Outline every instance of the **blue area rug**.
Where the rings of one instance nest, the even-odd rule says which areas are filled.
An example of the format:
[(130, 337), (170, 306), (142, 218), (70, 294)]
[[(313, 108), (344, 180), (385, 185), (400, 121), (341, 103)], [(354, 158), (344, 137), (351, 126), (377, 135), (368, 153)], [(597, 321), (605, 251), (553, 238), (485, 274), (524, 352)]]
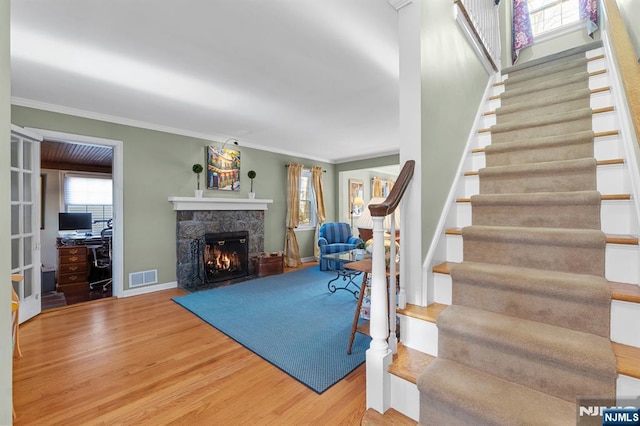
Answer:
[[(343, 378), (365, 361), (365, 351), (369, 348), (370, 338), (356, 332), (351, 356), (346, 353), (357, 299), (350, 293), (340, 290), (332, 294), (327, 289), (327, 282), (336, 277), (336, 272), (323, 272), (313, 266), (302, 270), (274, 276), (260, 278), (232, 285), (194, 293), (172, 299), (211, 325), (320, 394)], [(339, 285), (343, 280), (334, 282)]]

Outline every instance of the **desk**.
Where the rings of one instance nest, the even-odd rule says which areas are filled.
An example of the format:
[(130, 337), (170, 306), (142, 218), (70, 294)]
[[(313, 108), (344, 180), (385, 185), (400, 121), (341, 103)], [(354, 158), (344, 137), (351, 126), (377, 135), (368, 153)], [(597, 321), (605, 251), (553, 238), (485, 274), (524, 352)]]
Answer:
[[(337, 273), (337, 277), (328, 282), (327, 286), (330, 293), (334, 293), (338, 290), (345, 290), (353, 294), (357, 300), (360, 296), (361, 286), (354, 281), (353, 279), (362, 274), (362, 271), (355, 270), (352, 268), (346, 269), (345, 265), (361, 259), (364, 257), (368, 257), (368, 254), (356, 254), (354, 250), (350, 250), (348, 251), (324, 255), (324, 258), (333, 261), (338, 265), (338, 269), (333, 270)], [(340, 277), (345, 284), (341, 287), (337, 287), (334, 282), (340, 279)], [(355, 288), (351, 290), (350, 285)]]
[[(362, 260), (346, 263), (343, 265), (346, 270), (351, 270), (358, 273), (358, 274), (363, 273), (363, 279), (359, 291), (358, 299), (354, 316), (347, 353), (351, 355), (351, 350), (356, 331), (360, 331), (364, 334), (369, 335), (364, 329), (368, 330), (368, 325), (363, 329), (358, 329), (358, 323), (362, 302), (364, 296), (366, 283), (371, 273), (372, 267), (372, 261), (370, 257)], [(399, 264), (396, 263), (396, 281), (399, 276)], [(387, 279), (391, 276), (389, 269), (387, 267), (386, 272)], [(387, 294), (389, 287), (389, 280), (387, 280)]]

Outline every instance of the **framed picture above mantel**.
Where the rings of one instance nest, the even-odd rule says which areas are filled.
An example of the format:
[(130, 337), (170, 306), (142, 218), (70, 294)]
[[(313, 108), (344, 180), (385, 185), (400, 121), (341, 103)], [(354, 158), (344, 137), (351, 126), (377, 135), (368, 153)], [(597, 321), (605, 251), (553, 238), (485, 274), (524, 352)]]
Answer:
[(207, 189), (211, 189), (231, 191), (240, 191), (240, 152), (236, 150), (212, 145), (207, 147), (207, 166), (206, 175)]

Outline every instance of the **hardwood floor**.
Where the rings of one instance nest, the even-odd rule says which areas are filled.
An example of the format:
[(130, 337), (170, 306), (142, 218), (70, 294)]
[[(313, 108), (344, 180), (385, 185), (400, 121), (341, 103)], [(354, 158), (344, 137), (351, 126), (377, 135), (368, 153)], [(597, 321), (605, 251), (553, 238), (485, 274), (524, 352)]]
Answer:
[(181, 424), (198, 425), (202, 424), (247, 425), (261, 424), (290, 425), (315, 424), (358, 425), (365, 410), (365, 369), (364, 364), (320, 396), (316, 393), (224, 335), (172, 301), (172, 297), (183, 293), (176, 289), (122, 299), (106, 299), (43, 313), (20, 327), (23, 358), (14, 358), (14, 400), (17, 416), (14, 425), (89, 424), (121, 424), (132, 425)]

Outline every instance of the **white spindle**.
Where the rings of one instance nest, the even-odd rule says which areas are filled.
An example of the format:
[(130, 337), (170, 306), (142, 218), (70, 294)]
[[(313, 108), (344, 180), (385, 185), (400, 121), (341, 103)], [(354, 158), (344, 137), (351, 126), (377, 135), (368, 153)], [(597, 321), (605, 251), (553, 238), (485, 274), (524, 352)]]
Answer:
[(391, 215), (390, 220), (391, 224), (390, 229), (390, 276), (388, 280), (389, 320), (389, 347), (394, 354), (397, 353), (396, 313), (396, 241), (395, 218), (396, 212), (394, 211)]
[[(494, 0), (460, 0), (458, 5), (466, 10), (466, 17), (464, 17), (468, 26), (472, 27), (475, 33), (473, 37), (478, 39), (477, 42), (481, 44), (485, 49), (490, 60), (498, 67), (500, 66), (500, 50), (499, 19), (498, 12)], [(484, 51), (479, 53), (485, 55)]]
[(370, 332), (372, 339), (370, 350), (381, 352), (386, 352), (388, 348), (387, 340), (389, 327), (388, 328), (386, 309), (387, 300), (386, 295), (386, 276), (383, 219), (383, 217), (373, 217), (373, 247), (371, 289), (370, 326)]

